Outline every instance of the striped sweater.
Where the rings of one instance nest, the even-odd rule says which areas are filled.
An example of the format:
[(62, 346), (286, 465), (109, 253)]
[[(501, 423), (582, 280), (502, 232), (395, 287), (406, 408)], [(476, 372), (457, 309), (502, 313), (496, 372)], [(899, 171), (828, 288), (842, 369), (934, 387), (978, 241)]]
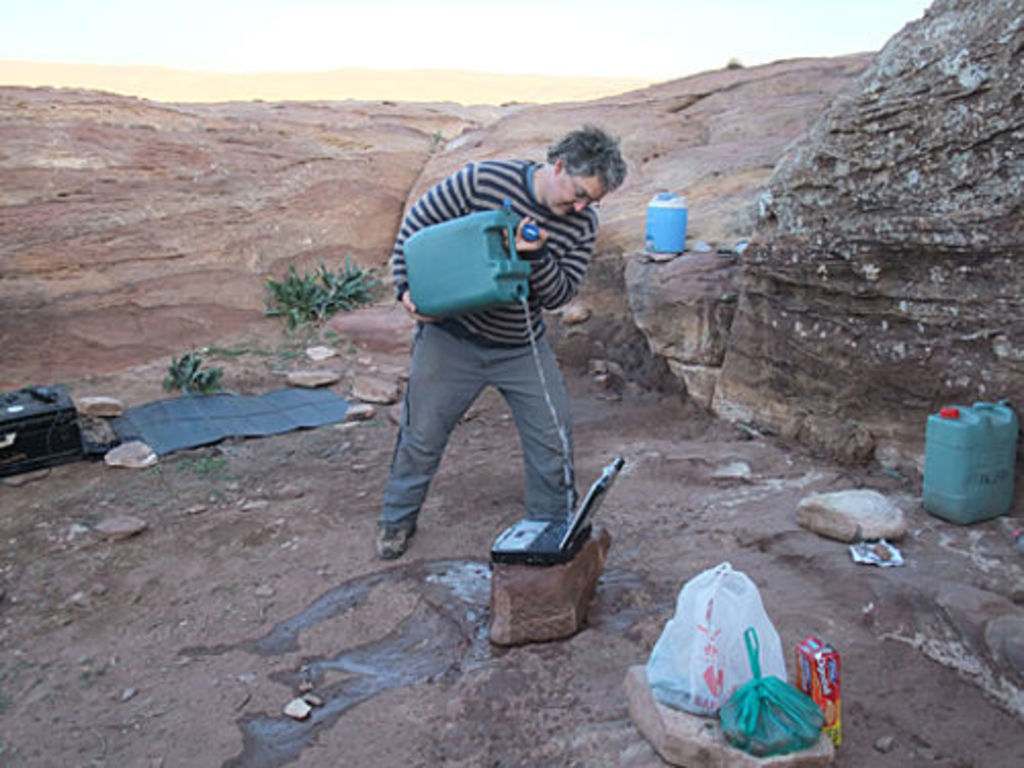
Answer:
[[(564, 305), (575, 296), (585, 275), (595, 244), (598, 227), (598, 215), (592, 207), (559, 218), (535, 199), (531, 177), (539, 165), (520, 160), (489, 160), (469, 164), (434, 186), (418, 200), (405, 217), (393, 250), (393, 274), (397, 297), (401, 296), (408, 287), (403, 247), (406, 240), (415, 232), (427, 226), (481, 211), (500, 209), (506, 199), (510, 201), (513, 212), (521, 217), (533, 217), (538, 225), (550, 234), (539, 259), (533, 261), (529, 281), (529, 305), (534, 334), (538, 339), (545, 330), (541, 309), (552, 310)], [(449, 326), (454, 323), (473, 337), (504, 345), (529, 344), (526, 313), (521, 304), (509, 304), (485, 311), (460, 316), (444, 322)]]

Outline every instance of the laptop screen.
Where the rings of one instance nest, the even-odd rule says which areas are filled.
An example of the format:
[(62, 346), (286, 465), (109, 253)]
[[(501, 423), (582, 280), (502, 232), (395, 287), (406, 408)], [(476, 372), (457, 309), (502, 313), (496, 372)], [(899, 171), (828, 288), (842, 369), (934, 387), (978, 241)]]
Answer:
[(560, 550), (564, 549), (581, 532), (600, 505), (618, 473), (624, 465), (624, 461), (620, 456), (604, 469), (600, 477), (594, 482), (568, 525), (559, 545)]

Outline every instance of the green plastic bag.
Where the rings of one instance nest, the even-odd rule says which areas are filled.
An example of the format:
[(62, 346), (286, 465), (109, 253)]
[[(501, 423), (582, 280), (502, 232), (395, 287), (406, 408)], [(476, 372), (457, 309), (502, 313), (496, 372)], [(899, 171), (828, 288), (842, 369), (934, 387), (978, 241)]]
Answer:
[(755, 630), (751, 627), (745, 631), (744, 636), (753, 679), (739, 688), (719, 710), (722, 731), (729, 743), (750, 754), (760, 757), (785, 754), (807, 748), (818, 742), (824, 722), (824, 716), (818, 705), (807, 695), (775, 676), (761, 677), (759, 644)]

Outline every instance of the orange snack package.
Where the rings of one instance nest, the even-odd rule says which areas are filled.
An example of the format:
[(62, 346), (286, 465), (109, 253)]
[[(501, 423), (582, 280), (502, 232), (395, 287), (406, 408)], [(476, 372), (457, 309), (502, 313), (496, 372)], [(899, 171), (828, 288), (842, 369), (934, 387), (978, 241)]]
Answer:
[(841, 698), (840, 659), (839, 654), (833, 647), (814, 636), (808, 636), (796, 647), (796, 687), (814, 700), (822, 710), (824, 717), (824, 729), (837, 748), (841, 743)]

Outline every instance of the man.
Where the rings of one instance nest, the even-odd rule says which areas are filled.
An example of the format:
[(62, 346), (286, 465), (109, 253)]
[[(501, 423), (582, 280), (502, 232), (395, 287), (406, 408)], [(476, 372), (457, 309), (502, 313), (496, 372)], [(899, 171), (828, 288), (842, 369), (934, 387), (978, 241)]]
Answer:
[[(417, 517), (453, 428), (486, 385), (494, 385), (509, 403), (520, 435), (526, 473), (526, 517), (546, 521), (565, 517), (575, 498), (567, 391), (545, 333), (542, 310), (560, 308), (576, 295), (593, 253), (599, 220), (593, 205), (622, 184), (627, 170), (616, 141), (594, 126), (584, 126), (550, 147), (544, 165), (516, 160), (493, 160), (471, 163), (431, 188), (410, 210), (403, 223), (393, 250), (393, 268), (397, 297), (417, 320), (409, 378), (399, 433), (378, 525), (377, 552), (384, 559), (401, 557), (416, 529)], [(403, 249), (405, 241), (418, 229), (473, 213), (501, 208), (507, 200), (521, 220), (514, 243), (519, 257), (531, 261), (528, 307), (515, 303), (484, 311), (441, 320), (420, 316), (410, 298)], [(539, 238), (527, 240), (522, 234), (527, 223), (539, 227)]]

